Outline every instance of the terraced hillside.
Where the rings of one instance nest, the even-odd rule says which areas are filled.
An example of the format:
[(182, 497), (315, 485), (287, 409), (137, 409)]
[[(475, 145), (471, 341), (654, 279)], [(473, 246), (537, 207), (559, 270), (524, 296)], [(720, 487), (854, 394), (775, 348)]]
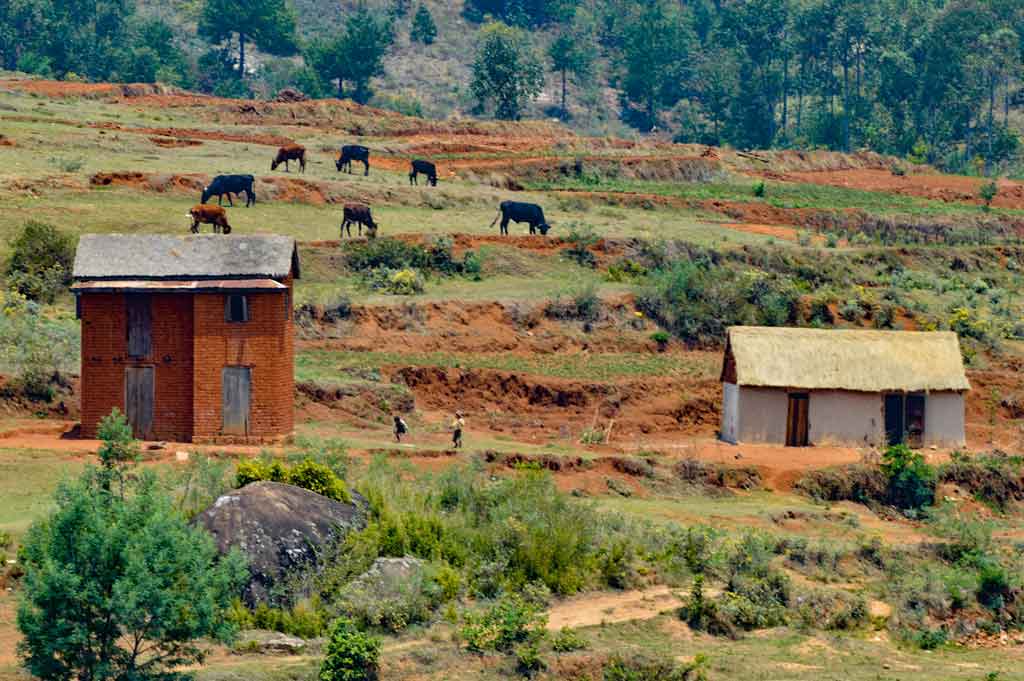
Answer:
[[(298, 441), (267, 455), (345, 449), (351, 486), (384, 490), (396, 514), (444, 514), (414, 489), (444, 485), (445, 475), (480, 481), (520, 480), (600, 518), (602, 534), (623, 540), (620, 575), (606, 545), (592, 558), (609, 572), (556, 592), (545, 605), (550, 628), (575, 627), (588, 646), (572, 654), (544, 648), (548, 679), (598, 678), (614, 654), (669, 651), (680, 665), (706, 654), (708, 678), (880, 678), (1021, 679), (1021, 462), (1021, 443), (1024, 184), (1003, 180), (989, 210), (974, 178), (947, 176), (880, 155), (785, 151), (748, 153), (725, 149), (578, 136), (555, 124), (424, 120), (332, 100), (291, 104), (221, 100), (150, 86), (60, 84), (11, 78), (0, 82), (0, 238), (12, 238), (28, 220), (50, 223), (69, 233), (187, 233), (189, 210), (210, 178), (224, 172), (256, 175), (257, 206), (227, 208), (235, 234), (275, 232), (298, 239), (304, 273), (296, 288)], [(847, 448), (731, 447), (718, 442), (722, 330), (738, 322), (818, 326), (956, 330), (960, 334), (973, 389), (968, 401), (969, 450), (994, 453), (967, 465), (947, 451), (928, 450), (924, 458), (939, 469), (941, 513), (904, 516), (871, 500), (831, 498), (813, 472), (840, 465), (871, 466), (879, 454)], [(68, 293), (37, 310), (39, 329), (64, 343), (49, 405), (7, 389), (0, 426), (0, 518), (13, 546), (45, 511), (55, 482), (87, 461), (96, 443), (58, 437), (75, 422), (77, 324)], [(734, 641), (678, 617), (697, 570), (679, 552), (696, 530), (709, 554), (708, 599), (729, 588), (730, 561), (749, 549), (792, 589), (787, 614)], [(517, 665), (510, 655), (468, 653), (459, 636), (461, 611), (485, 606), (492, 593), (467, 589), (411, 628), (386, 634), (381, 678), (505, 678)], [(199, 678), (312, 678), (318, 658), (314, 651), (277, 660), (217, 650)], [(939, 549), (976, 529), (1009, 576), (1001, 610), (976, 595), (981, 567), (951, 560)], [(491, 221), (506, 198), (540, 203), (554, 229), (547, 237), (527, 235), (523, 224), (502, 238)], [(339, 237), (342, 203), (369, 203), (381, 228), (377, 242)], [(0, 593), (0, 676), (22, 678), (15, 665), (14, 592)], [(371, 148), (370, 176), (335, 171), (337, 148), (353, 141)], [(277, 146), (297, 142), (311, 152), (306, 174), (269, 170)], [(439, 186), (410, 186), (406, 175), (412, 158), (429, 158), (439, 165)], [(152, 452), (145, 465), (178, 476), (186, 468), (174, 446)], [(466, 450), (449, 452), (448, 424), (455, 409), (467, 413)], [(973, 467), (994, 471), (1009, 490), (994, 503), (991, 490)], [(2, 369), (14, 387), (25, 356), (7, 351)], [(396, 412), (410, 424), (410, 437), (396, 445), (390, 426)], [(202, 451), (229, 466), (255, 450)], [(811, 611), (833, 609), (849, 620), (824, 622)]]

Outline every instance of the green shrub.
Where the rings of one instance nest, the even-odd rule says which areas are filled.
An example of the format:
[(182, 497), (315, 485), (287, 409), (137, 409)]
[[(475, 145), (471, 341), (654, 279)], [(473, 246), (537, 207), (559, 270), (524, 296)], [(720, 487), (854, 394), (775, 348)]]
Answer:
[(883, 454), (880, 468), (888, 480), (888, 502), (898, 508), (906, 510), (917, 510), (934, 503), (936, 480), (936, 471), (926, 463), (923, 456), (904, 445), (889, 446)]
[(8, 243), (9, 253), (5, 271), (9, 286), (31, 300), (51, 304), (59, 294), (66, 290), (71, 281), (73, 263), (75, 255), (75, 239), (52, 225), (36, 221), (28, 221), (18, 233)]
[(239, 488), (251, 483), (261, 481), (282, 482), (306, 489), (326, 497), (346, 503), (351, 503), (351, 495), (345, 482), (327, 465), (308, 459), (302, 460), (288, 468), (278, 461), (263, 461), (255, 459), (239, 463), (236, 469), (235, 486)]
[(983, 209), (986, 211), (990, 210), (992, 202), (998, 193), (998, 188), (995, 181), (991, 181), (982, 185), (979, 190), (979, 197), (983, 202)]
[(575, 630), (566, 626), (561, 629), (553, 638), (551, 644), (554, 651), (560, 653), (566, 653), (586, 649), (589, 643)]
[(599, 238), (590, 225), (574, 223), (570, 227), (570, 231), (566, 239), (571, 243), (571, 247), (563, 250), (562, 254), (582, 267), (596, 268), (598, 262), (590, 249), (598, 242)]
[(451, 569), (446, 566), (439, 568), (429, 565), (423, 565), (407, 571), (388, 572), (372, 569), (343, 588), (336, 599), (336, 606), (358, 625), (365, 628), (380, 628), (394, 633), (399, 632), (411, 625), (429, 622), (435, 612), (443, 603), (451, 601), (458, 594), (458, 584), (451, 584)]
[(919, 632), (915, 637), (915, 642), (922, 650), (934, 650), (946, 644), (948, 640), (948, 634), (946, 630), (942, 628), (936, 629), (929, 629)]
[(644, 278), (648, 273), (648, 268), (641, 264), (628, 258), (623, 259), (610, 265), (606, 274), (606, 279), (612, 282), (625, 282), (638, 280)]
[(887, 480), (885, 474), (877, 467), (860, 464), (852, 464), (843, 466), (812, 470), (799, 479), (794, 488), (819, 501), (841, 501), (848, 500), (866, 504), (875, 503), (884, 503), (887, 495)]
[(763, 180), (756, 183), (753, 188), (753, 195), (756, 197), (761, 198), (765, 197), (766, 193), (766, 185)]
[(393, 270), (385, 268), (378, 268), (365, 273), (363, 277), (364, 284), (370, 289), (394, 295), (414, 295), (422, 293), (425, 289), (425, 279), (419, 270), (411, 268)]
[(1007, 571), (998, 563), (991, 561), (982, 566), (978, 574), (978, 587), (976, 595), (979, 603), (992, 610), (999, 611), (1012, 599), (1011, 587)]
[(541, 654), (539, 642), (535, 640), (531, 640), (520, 644), (515, 649), (515, 653), (518, 671), (525, 676), (531, 677), (547, 668), (547, 665)]
[(359, 630), (348, 620), (341, 618), (333, 625), (319, 672), (319, 681), (373, 681), (377, 678), (381, 645), (380, 640)]
[(838, 590), (832, 591), (819, 589), (803, 593), (798, 599), (797, 615), (804, 626), (827, 630), (853, 630), (865, 624), (868, 618), (867, 604), (863, 596)]
[(508, 653), (523, 643), (536, 643), (543, 639), (546, 633), (547, 616), (538, 605), (527, 601), (517, 593), (507, 593), (481, 614), (466, 614), (463, 619), (463, 625), (460, 632), (469, 649), (475, 652), (484, 652), (490, 650)]
[(363, 242), (347, 242), (345, 257), (348, 268), (356, 272), (365, 272), (378, 269), (397, 270), (408, 268), (425, 268), (430, 261), (430, 257), (426, 250), (420, 246), (408, 244), (403, 241), (392, 238), (382, 238)]
[(12, 546), (13, 542), (13, 537), (10, 533), (6, 531), (0, 530), (0, 550), (7, 550)]
[(940, 466), (938, 470), (938, 476), (941, 481), (955, 484), (967, 490), (978, 500), (991, 505), (1004, 512), (1012, 502), (1024, 500), (1024, 462), (1019, 457), (991, 456), (972, 456), (958, 452), (954, 452), (949, 462)]
[(651, 334), (650, 339), (659, 345), (659, 347), (663, 348), (668, 345), (671, 337), (667, 332), (659, 330)]
[(562, 298), (560, 294), (546, 306), (545, 313), (548, 317), (556, 319), (572, 319), (587, 322), (594, 322), (600, 317), (601, 303), (595, 284), (590, 283), (571, 293), (568, 300)]

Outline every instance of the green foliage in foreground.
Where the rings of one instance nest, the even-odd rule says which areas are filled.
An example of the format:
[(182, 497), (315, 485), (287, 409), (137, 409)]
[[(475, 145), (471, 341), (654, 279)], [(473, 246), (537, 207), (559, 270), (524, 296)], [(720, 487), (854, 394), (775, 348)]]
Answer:
[(52, 225), (32, 220), (27, 222), (19, 233), (12, 238), (8, 246), (9, 252), (5, 273), (9, 287), (36, 302), (51, 303), (61, 294), (66, 292), (71, 281), (75, 249), (74, 239)]
[(16, 621), (24, 638), (20, 646), (25, 666), (36, 677), (47, 680), (173, 679), (187, 676), (175, 668), (201, 661), (205, 655), (198, 639), (229, 642), (235, 632), (225, 614), (246, 576), (244, 562), (237, 553), (218, 561), (212, 538), (202, 530), (190, 526), (176, 511), (154, 476), (146, 471), (129, 480), (123, 490), (112, 488), (106, 470), (90, 468), (77, 480), (61, 483), (55, 495), (56, 510), (45, 520), (32, 526), (21, 547), (26, 575)]
[(334, 624), (319, 673), (319, 681), (371, 681), (377, 678), (380, 652), (380, 640), (359, 630), (348, 620), (341, 618)]

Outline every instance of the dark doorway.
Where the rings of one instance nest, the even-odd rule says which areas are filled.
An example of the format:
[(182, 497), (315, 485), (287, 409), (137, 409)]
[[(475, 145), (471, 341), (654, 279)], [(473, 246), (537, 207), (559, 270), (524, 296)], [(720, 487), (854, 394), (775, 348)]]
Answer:
[(885, 396), (884, 410), (887, 445), (906, 444), (912, 447), (919, 447), (923, 446), (925, 427), (925, 396), (920, 394), (889, 394)]
[(249, 422), (251, 395), (251, 369), (247, 367), (225, 367), (222, 372), (223, 422), (222, 430), (224, 434), (239, 435), (247, 435), (249, 431)]
[(795, 393), (788, 396), (788, 413), (787, 422), (786, 445), (792, 447), (806, 447), (809, 443), (809, 395), (805, 393)]
[(125, 406), (126, 416), (132, 428), (134, 438), (146, 440), (152, 439), (155, 392), (154, 367), (127, 367), (125, 377)]

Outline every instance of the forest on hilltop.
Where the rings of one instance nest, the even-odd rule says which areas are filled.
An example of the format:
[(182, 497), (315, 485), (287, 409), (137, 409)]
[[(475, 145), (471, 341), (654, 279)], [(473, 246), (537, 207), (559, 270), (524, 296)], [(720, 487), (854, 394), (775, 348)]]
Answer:
[(556, 116), (589, 133), (621, 133), (626, 127), (670, 136), (676, 141), (753, 148), (873, 149), (967, 173), (1017, 172), (1023, 46), (1024, 0), (467, 0), (451, 3), (422, 0), (319, 1), (315, 0), (182, 0), (160, 4), (145, 0), (0, 0), (0, 57), (3, 67), (56, 78), (127, 81), (159, 81), (223, 96), (270, 97), (289, 85), (313, 97), (341, 96), (414, 115), (441, 117), (456, 114), (506, 118)]

